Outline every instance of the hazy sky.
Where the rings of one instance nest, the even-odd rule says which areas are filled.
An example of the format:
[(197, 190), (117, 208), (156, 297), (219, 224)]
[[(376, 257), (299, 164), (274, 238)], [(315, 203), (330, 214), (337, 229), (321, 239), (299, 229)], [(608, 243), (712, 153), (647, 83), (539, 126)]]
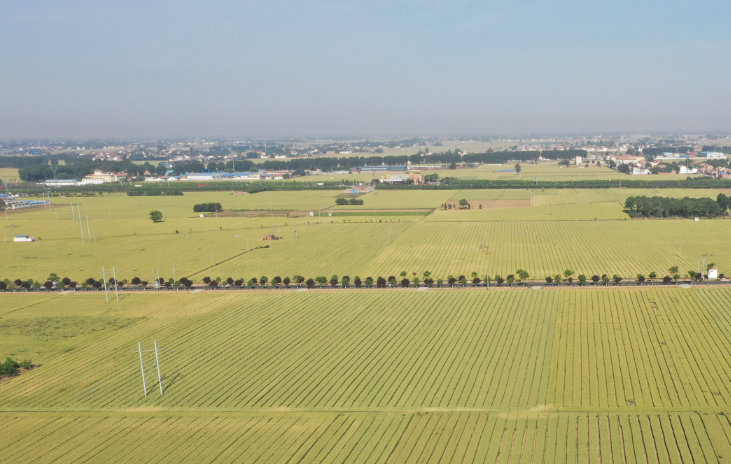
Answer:
[(103, 1), (1, 1), (0, 6), (0, 137), (109, 137), (496, 134), (731, 130), (731, 4), (728, 0), (658, 1), (628, 0), (478, 1), (380, 0), (358, 1)]

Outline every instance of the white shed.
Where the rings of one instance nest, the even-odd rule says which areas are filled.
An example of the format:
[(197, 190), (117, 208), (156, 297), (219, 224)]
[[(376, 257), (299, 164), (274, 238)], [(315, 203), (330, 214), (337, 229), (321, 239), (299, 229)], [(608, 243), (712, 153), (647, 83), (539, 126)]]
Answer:
[(15, 235), (14, 238), (14, 242), (34, 242), (36, 239), (27, 235)]
[(714, 268), (709, 269), (707, 273), (707, 278), (710, 280), (717, 280), (718, 278), (719, 272), (718, 274), (718, 269), (714, 267)]

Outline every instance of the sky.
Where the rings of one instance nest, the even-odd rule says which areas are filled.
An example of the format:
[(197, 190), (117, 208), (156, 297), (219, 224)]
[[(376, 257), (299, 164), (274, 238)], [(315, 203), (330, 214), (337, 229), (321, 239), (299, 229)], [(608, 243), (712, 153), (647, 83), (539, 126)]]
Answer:
[(726, 0), (663, 1), (627, 0), (469, 0), (267, 1), (41, 0), (33, 1), (0, 1), (0, 138), (95, 138), (404, 136), (427, 135), (496, 135), (731, 131), (731, 3)]

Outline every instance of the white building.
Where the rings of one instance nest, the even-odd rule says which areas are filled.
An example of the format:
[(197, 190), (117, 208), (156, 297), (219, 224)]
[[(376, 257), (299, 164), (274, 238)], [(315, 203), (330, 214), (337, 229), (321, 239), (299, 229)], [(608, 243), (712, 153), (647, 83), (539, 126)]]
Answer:
[(719, 276), (718, 269), (714, 267), (714, 268), (709, 269), (707, 273), (707, 278), (710, 280), (714, 280), (718, 279), (718, 274)]
[(123, 180), (127, 177), (126, 173), (118, 173), (104, 172), (101, 170), (95, 170), (93, 174), (90, 174), (84, 177), (81, 182), (82, 185), (97, 184), (101, 184), (115, 182), (119, 182)]
[(711, 152), (703, 151), (699, 153), (699, 157), (701, 158), (714, 159), (725, 159), (727, 158), (726, 154), (725, 154), (721, 152)]
[(49, 179), (44, 182), (47, 187), (55, 187), (74, 186), (78, 185), (78, 181), (75, 179)]
[(27, 235), (15, 235), (14, 238), (14, 242), (34, 242), (36, 239)]

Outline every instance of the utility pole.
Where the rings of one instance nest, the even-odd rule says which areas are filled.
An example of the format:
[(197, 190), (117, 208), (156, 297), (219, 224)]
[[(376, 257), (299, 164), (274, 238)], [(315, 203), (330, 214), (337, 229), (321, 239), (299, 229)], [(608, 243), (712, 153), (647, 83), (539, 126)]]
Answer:
[(249, 247), (249, 236), (247, 236), (247, 252), (250, 248)]
[(78, 217), (81, 222), (82, 218), (80, 210), (80, 202), (77, 202), (77, 209)]
[(146, 383), (144, 366), (143, 359), (142, 355), (141, 342), (138, 342), (138, 349), (140, 360), (141, 365), (141, 369), (143, 384), (144, 393), (145, 397), (147, 396)]
[(159, 360), (158, 349), (156, 340), (154, 340), (155, 354), (157, 366), (157, 369), (159, 384), (161, 396), (163, 393), (163, 387), (161, 377), (160, 365)]
[(682, 240), (680, 240), (679, 245), (679, 258), (682, 258)]
[(82, 244), (84, 243), (83, 228), (83, 224), (81, 220), (80, 221), (80, 226), (81, 236)]
[(171, 265), (172, 265), (173, 274), (173, 278), (174, 282), (176, 280), (175, 277), (175, 267), (176, 263), (172, 263)]
[(114, 265), (113, 267), (113, 275), (115, 287), (116, 300), (119, 301), (118, 288), (118, 284), (116, 276), (116, 271)]
[(164, 220), (165, 218), (164, 207), (161, 207), (162, 211), (161, 210), (163, 217)]
[(157, 274), (158, 278), (157, 281), (159, 285), (161, 285), (160, 278), (160, 274), (159, 272), (160, 268), (157, 268)]
[(105, 296), (107, 304), (109, 302), (107, 285), (107, 281), (106, 279), (104, 267), (102, 265), (103, 280), (104, 282)]
[(89, 241), (91, 244), (91, 235), (89, 223), (88, 215), (86, 215), (87, 229)]
[(281, 229), (279, 223), (278, 226), (278, 238), (281, 238)]
[(76, 222), (75, 221), (75, 214), (74, 210), (73, 201), (71, 203), (72, 219), (72, 221)]

